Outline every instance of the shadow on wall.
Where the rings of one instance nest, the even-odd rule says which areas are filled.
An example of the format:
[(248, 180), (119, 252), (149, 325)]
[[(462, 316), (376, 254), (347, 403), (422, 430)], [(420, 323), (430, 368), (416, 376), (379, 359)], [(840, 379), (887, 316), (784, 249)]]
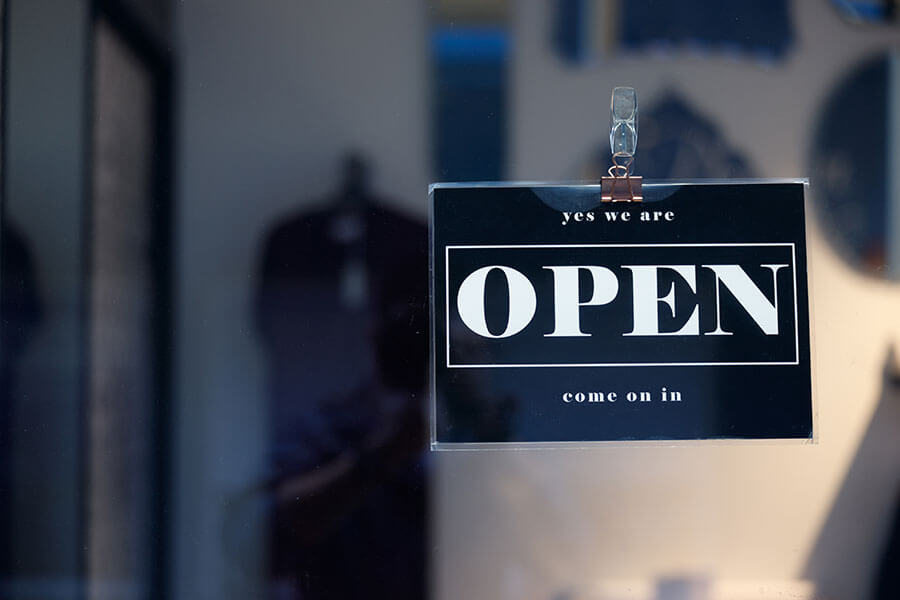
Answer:
[[(804, 576), (814, 582), (823, 598), (874, 598), (878, 600), (888, 600), (900, 597), (900, 517), (900, 410), (900, 368), (893, 348), (886, 357), (881, 395), (864, 436), (810, 556)], [(843, 588), (845, 578), (841, 576), (847, 555), (868, 555), (863, 564), (881, 565), (880, 572), (872, 572), (868, 579), (875, 584), (869, 595), (860, 590)], [(882, 527), (895, 513), (893, 534)]]

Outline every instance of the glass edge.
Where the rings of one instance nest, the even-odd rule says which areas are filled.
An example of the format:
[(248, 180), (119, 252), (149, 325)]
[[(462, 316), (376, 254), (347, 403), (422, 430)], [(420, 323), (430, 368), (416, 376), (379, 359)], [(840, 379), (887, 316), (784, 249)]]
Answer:
[(813, 436), (800, 438), (721, 438), (673, 440), (630, 440), (555, 442), (503, 442), (493, 443), (471, 442), (441, 442), (432, 440), (430, 448), (433, 451), (498, 451), (535, 450), (592, 450), (605, 449), (663, 447), (730, 446), (772, 446), (817, 445), (817, 441)]
[[(812, 425), (809, 437), (791, 438), (728, 438), (677, 440), (643, 440), (512, 442), (482, 443), (478, 442), (441, 442), (437, 439), (436, 422), (437, 415), (435, 370), (436, 348), (433, 287), (429, 285), (429, 308), (431, 318), (429, 324), (429, 447), (431, 451), (498, 451), (547, 449), (564, 450), (594, 450), (606, 448), (718, 446), (739, 446), (743, 445), (766, 446), (819, 445), (819, 438), (815, 348), (812, 271), (807, 243), (806, 256), (807, 296), (809, 300), (810, 369), (812, 410)], [(520, 182), (438, 182), (429, 184), (427, 197), (429, 248), (429, 282), (433, 277), (434, 263), (433, 226), (434, 190), (441, 189), (484, 187), (522, 187), (575, 185), (585, 187), (599, 187), (599, 184), (580, 182)], [(808, 177), (796, 178), (691, 179), (647, 181), (644, 186), (681, 185), (750, 184), (802, 184), (804, 188), (804, 212), (807, 206), (806, 194), (810, 185)]]
[(816, 337), (816, 319), (813, 266), (813, 262), (810, 250), (807, 222), (812, 217), (809, 213), (815, 209), (811, 207), (808, 196), (809, 182), (807, 178), (803, 183), (804, 237), (805, 247), (808, 320), (810, 384), (810, 390), (812, 417), (810, 443), (817, 446), (820, 442), (819, 404), (818, 393), (818, 367)]
[[(554, 187), (573, 186), (591, 188), (599, 188), (601, 184), (595, 181), (556, 181), (525, 180), (521, 181), (490, 181), (468, 182), (434, 182), (429, 184), (428, 189), (429, 197), (438, 189), (471, 188), (506, 188), (529, 187)], [(801, 184), (809, 188), (809, 177), (780, 178), (711, 178), (659, 180), (644, 180), (643, 187), (690, 185), (741, 185), (764, 184)]]
[(436, 349), (436, 329), (434, 287), (434, 234), (433, 230), (434, 192), (438, 184), (432, 184), (428, 185), (427, 207), (428, 259), (428, 308), (429, 312), (428, 327), (429, 340), (428, 347), (429, 358), (428, 369), (428, 384), (426, 388), (429, 397), (427, 400), (428, 410), (429, 446), (432, 451), (437, 442), (436, 369), (437, 354)]

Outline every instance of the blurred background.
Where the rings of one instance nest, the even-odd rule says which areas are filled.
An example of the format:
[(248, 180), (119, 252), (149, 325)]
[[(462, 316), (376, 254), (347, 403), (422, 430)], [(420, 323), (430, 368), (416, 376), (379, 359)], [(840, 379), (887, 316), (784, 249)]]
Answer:
[[(0, 599), (519, 598), (555, 600), (900, 599), (900, 47), (900, 8), (894, 0), (433, 0), (93, 0), (2, 0), (2, 210), (0, 220)], [(641, 114), (636, 171), (647, 178), (807, 177), (817, 420), (814, 444), (635, 445), (581, 450), (428, 453), (424, 437), (427, 342), (426, 186), (432, 181), (595, 180), (608, 165), (608, 101), (616, 84), (637, 88)]]

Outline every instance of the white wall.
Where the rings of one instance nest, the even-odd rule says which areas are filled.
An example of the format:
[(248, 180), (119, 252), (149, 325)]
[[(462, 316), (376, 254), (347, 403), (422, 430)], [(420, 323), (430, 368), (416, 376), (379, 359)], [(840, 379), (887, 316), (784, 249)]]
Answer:
[(375, 186), (397, 200), (403, 209), (423, 215), (427, 181), (425, 6), (414, 0), (388, 2), (263, 0), (255, 2), (196, 0), (177, 3), (181, 57), (178, 198), (178, 353), (175, 470), (176, 505), (173, 564), (176, 598), (260, 598), (256, 586), (261, 560), (260, 520), (228, 518), (238, 494), (261, 479), (267, 445), (266, 401), (261, 350), (252, 327), (250, 297), (256, 283), (254, 271), (262, 235), (284, 212), (317, 201), (334, 186), (341, 153), (358, 147), (374, 159)]
[[(574, 587), (586, 598), (604, 582), (626, 579), (624, 598), (640, 598), (659, 576), (706, 576), (728, 580), (772, 580), (822, 579), (827, 598), (863, 599), (900, 483), (900, 411), (890, 409), (873, 424), (863, 460), (837, 504), (838, 493), (880, 398), (883, 366), (891, 343), (900, 346), (900, 285), (871, 280), (851, 271), (827, 246), (814, 218), (810, 220), (810, 253), (817, 367), (818, 440), (816, 445), (726, 444), (670, 447), (655, 444), (584, 451), (441, 453), (437, 483), (439, 556), (436, 587), (439, 598), (545, 598)], [(749, 157), (762, 176), (807, 176), (811, 128), (825, 94), (850, 65), (899, 41), (896, 29), (847, 27), (826, 2), (793, 2), (798, 43), (784, 63), (771, 68), (721, 57), (608, 57), (586, 68), (566, 68), (549, 52), (549, 2), (530, 0), (516, 3), (511, 126), (512, 178), (524, 180), (571, 178), (578, 157), (584, 157), (607, 136), (609, 91), (616, 85), (636, 86), (642, 106), (650, 105), (660, 92), (673, 88), (721, 126), (724, 136)], [(839, 507), (840, 522), (828, 524), (823, 546), (815, 547), (831, 510)], [(640, 172), (640, 140), (635, 168)]]

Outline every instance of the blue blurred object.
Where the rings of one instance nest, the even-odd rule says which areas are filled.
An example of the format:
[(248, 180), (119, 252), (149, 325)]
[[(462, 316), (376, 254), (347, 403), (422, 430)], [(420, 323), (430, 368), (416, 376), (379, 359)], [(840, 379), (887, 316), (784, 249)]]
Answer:
[(585, 62), (589, 57), (588, 46), (590, 37), (587, 25), (590, 21), (589, 15), (591, 0), (557, 0), (554, 18), (553, 43), (559, 56), (569, 64), (579, 64)]
[(506, 73), (510, 44), (509, 35), (504, 29), (484, 27), (462, 28), (440, 27), (432, 33), (432, 48), (434, 63), (435, 90), (433, 114), (434, 126), (436, 179), (444, 181), (474, 181), (497, 180), (502, 178), (505, 156), (507, 80)]
[(831, 0), (832, 4), (843, 14), (854, 21), (876, 23), (896, 20), (896, 2), (893, 0)]
[[(811, 151), (812, 178), (820, 210), (816, 211), (833, 235), (827, 236), (850, 262), (869, 271), (883, 270), (886, 259), (887, 213), (888, 191), (887, 184), (888, 104), (889, 58), (883, 54), (854, 67), (837, 85), (825, 102), (816, 126)], [(867, 115), (864, 119), (847, 117), (849, 115)]]
[(689, 45), (714, 50), (732, 50), (769, 60), (783, 59), (795, 40), (788, 0), (767, 0), (763, 2), (752, 0), (735, 0), (711, 3), (700, 0), (629, 0), (621, 2), (621, 44), (624, 49), (633, 50), (672, 45)]

